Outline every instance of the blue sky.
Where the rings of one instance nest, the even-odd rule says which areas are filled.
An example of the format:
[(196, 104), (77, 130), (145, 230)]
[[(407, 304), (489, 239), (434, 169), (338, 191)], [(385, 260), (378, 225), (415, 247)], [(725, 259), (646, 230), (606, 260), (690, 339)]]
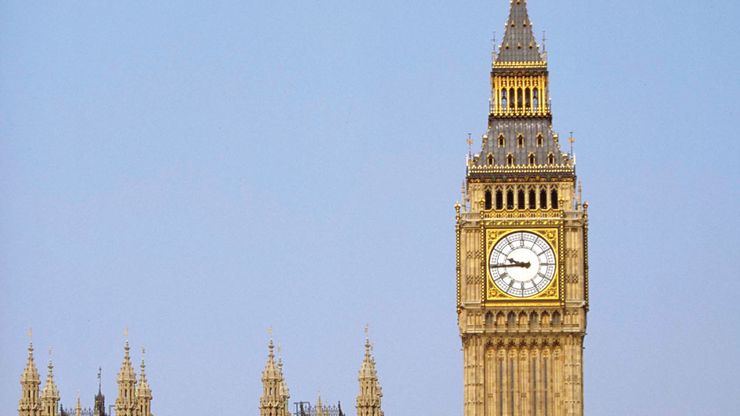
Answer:
[[(115, 398), (115, 375), (122, 359), (123, 327), (128, 327), (136, 361), (145, 346), (155, 414), (257, 413), (261, 371), (265, 361), (268, 325), (282, 348), (292, 400), (340, 401), (353, 414), (365, 323), (370, 323), (387, 415), (423, 412), (448, 416), (462, 413), (462, 363), (455, 319), (453, 206), (463, 180), (467, 132), (479, 138), (486, 126), (491, 32), (502, 33), (508, 1), (274, 1), (193, 2), (3, 1), (0, 7), (0, 293), (0, 409), (16, 411), (29, 327), (33, 327), (39, 367), (43, 367), (52, 346), (63, 404), (72, 406), (78, 390), (88, 407), (96, 390), (96, 367), (103, 366), (103, 387), (110, 404)], [(740, 91), (739, 6), (736, 1), (641, 1), (599, 2), (530, 0), (529, 8), (536, 32), (547, 31), (555, 131), (575, 131), (579, 175), (590, 204), (591, 309), (585, 355), (586, 410), (589, 415), (727, 415), (740, 408), (736, 376), (740, 371), (740, 284), (734, 254), (740, 245), (737, 120)]]

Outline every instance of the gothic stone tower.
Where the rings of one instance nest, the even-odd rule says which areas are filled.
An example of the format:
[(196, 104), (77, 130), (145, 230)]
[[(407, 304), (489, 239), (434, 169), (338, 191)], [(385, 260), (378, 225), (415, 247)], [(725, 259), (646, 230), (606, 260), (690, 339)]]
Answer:
[(468, 158), (462, 204), (456, 204), (457, 313), (464, 354), (464, 416), (579, 416), (583, 414), (582, 352), (588, 306), (587, 229), (588, 225), (587, 204), (582, 204), (576, 181), (574, 156), (561, 151), (558, 136), (552, 130), (552, 117), (548, 89), (547, 55), (534, 38), (525, 0), (511, 0), (510, 13), (502, 43), (494, 55), (491, 74), (492, 91), (487, 133), (483, 136), (481, 152)]

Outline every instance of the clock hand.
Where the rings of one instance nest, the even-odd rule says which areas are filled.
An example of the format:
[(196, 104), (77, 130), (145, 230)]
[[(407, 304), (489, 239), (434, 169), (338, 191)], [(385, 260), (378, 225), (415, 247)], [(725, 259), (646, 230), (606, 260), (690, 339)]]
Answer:
[(532, 265), (529, 263), (517, 262), (514, 264), (498, 264), (490, 265), (490, 268), (497, 268), (516, 267), (528, 268)]

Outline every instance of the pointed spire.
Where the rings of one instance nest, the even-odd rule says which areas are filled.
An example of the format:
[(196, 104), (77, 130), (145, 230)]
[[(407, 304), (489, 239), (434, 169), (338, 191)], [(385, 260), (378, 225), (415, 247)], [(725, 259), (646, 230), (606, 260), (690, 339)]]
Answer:
[(140, 373), (138, 385), (137, 390), (137, 398), (141, 399), (144, 398), (151, 398), (151, 390), (148, 384), (148, 381), (146, 377), (145, 370), (146, 366), (144, 357), (145, 355), (145, 349), (142, 348), (142, 358), (140, 366)]
[(79, 391), (78, 391), (77, 395), (75, 412), (75, 416), (82, 416), (82, 411), (80, 398)]
[(58, 388), (54, 381), (53, 372), (54, 367), (51, 358), (51, 349), (49, 349), (50, 359), (49, 357), (47, 376), (46, 382), (41, 394), (42, 414), (44, 416), (57, 416), (58, 403), (60, 398)]
[(136, 400), (135, 393), (136, 375), (131, 362), (129, 353), (130, 349), (128, 339), (128, 329), (126, 329), (124, 335), (126, 338), (124, 346), (124, 357), (122, 365), (117, 377), (118, 389), (118, 396), (115, 402), (115, 412), (116, 416), (135, 416), (136, 410)]
[(98, 385), (98, 391), (94, 399), (94, 403), (93, 416), (106, 416), (105, 396), (102, 393), (102, 369), (100, 366), (97, 373)]
[[(40, 412), (40, 396), (39, 398), (40, 377), (37, 369), (35, 365), (33, 352), (34, 350), (32, 341), (29, 340), (29, 344), (27, 352), (27, 362), (20, 379), (20, 383), (22, 388), (21, 397), (19, 401), (18, 410), (19, 416), (38, 416)], [(33, 333), (29, 330), (29, 339)]]
[(357, 416), (383, 416), (383, 412), (381, 406), (382, 391), (376, 371), (375, 360), (372, 354), (372, 345), (369, 338), (369, 331), (366, 325), (365, 332), (365, 349), (364, 358), (359, 373), (358, 378), (360, 391), (356, 400)]
[(262, 374), (263, 391), (260, 400), (260, 416), (288, 416), (288, 403), (289, 395), (287, 385), (285, 382), (282, 371), (282, 359), (276, 364), (272, 335), (270, 329), (270, 337), (268, 345), (268, 356), (266, 364)]
[(544, 62), (544, 58), (540, 52), (532, 27), (528, 14), (526, 0), (511, 0), (509, 17), (506, 25), (505, 32), (499, 52), (496, 58), (494, 66), (499, 63), (520, 62)]
[(146, 377), (145, 368), (146, 368), (145, 359), (146, 350), (142, 347), (142, 358), (140, 366), (140, 373), (138, 385), (136, 391), (136, 396), (138, 413), (137, 416), (151, 416), (151, 407), (152, 393)]

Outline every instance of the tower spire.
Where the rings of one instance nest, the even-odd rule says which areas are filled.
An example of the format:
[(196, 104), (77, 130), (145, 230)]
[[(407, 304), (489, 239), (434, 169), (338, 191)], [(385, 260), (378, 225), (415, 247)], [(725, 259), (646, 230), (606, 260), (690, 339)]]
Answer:
[(375, 365), (375, 360), (372, 354), (372, 345), (370, 341), (368, 328), (366, 325), (365, 330), (365, 345), (364, 358), (359, 373), (358, 378), (360, 391), (356, 400), (357, 416), (383, 416), (383, 412), (381, 406), (382, 390), (378, 378)]
[(98, 391), (94, 399), (94, 403), (93, 416), (106, 416), (105, 397), (102, 393), (102, 369), (100, 366), (97, 373), (98, 385)]
[[(54, 381), (53, 372), (54, 367), (50, 356), (49, 359), (46, 383), (41, 394), (41, 412), (42, 416), (56, 416), (60, 397), (58, 389)], [(51, 357), (51, 348), (49, 351)]]
[[(136, 416), (136, 399), (135, 395), (136, 375), (131, 362), (129, 353), (130, 349), (128, 340), (127, 338), (124, 345), (124, 357), (122, 365), (117, 377), (118, 389), (118, 396), (115, 403), (115, 409), (116, 416)], [(124, 335), (128, 338), (128, 331), (126, 328)]]
[(142, 358), (140, 366), (140, 373), (138, 385), (136, 391), (136, 402), (138, 414), (137, 416), (151, 416), (151, 406), (152, 394), (145, 372), (145, 361), (144, 357), (146, 352), (144, 348), (142, 348)]
[(274, 345), (271, 333), (268, 345), (268, 356), (266, 364), (262, 374), (263, 391), (260, 400), (260, 416), (288, 416), (288, 402), (289, 396), (287, 387), (282, 372), (282, 363), (277, 364), (275, 360)]
[(528, 15), (526, 0), (511, 0), (509, 17), (507, 21), (501, 47), (496, 59), (495, 63), (514, 62), (544, 62), (544, 58), (540, 52), (532, 27), (532, 24)]
[[(27, 362), (20, 379), (21, 389), (21, 397), (19, 401), (18, 410), (19, 416), (39, 416), (40, 412), (39, 391), (40, 383), (40, 379), (38, 371), (35, 365), (33, 352), (34, 350), (32, 341), (29, 340), (29, 345), (27, 351)], [(31, 338), (32, 331), (29, 328), (29, 338)]]

